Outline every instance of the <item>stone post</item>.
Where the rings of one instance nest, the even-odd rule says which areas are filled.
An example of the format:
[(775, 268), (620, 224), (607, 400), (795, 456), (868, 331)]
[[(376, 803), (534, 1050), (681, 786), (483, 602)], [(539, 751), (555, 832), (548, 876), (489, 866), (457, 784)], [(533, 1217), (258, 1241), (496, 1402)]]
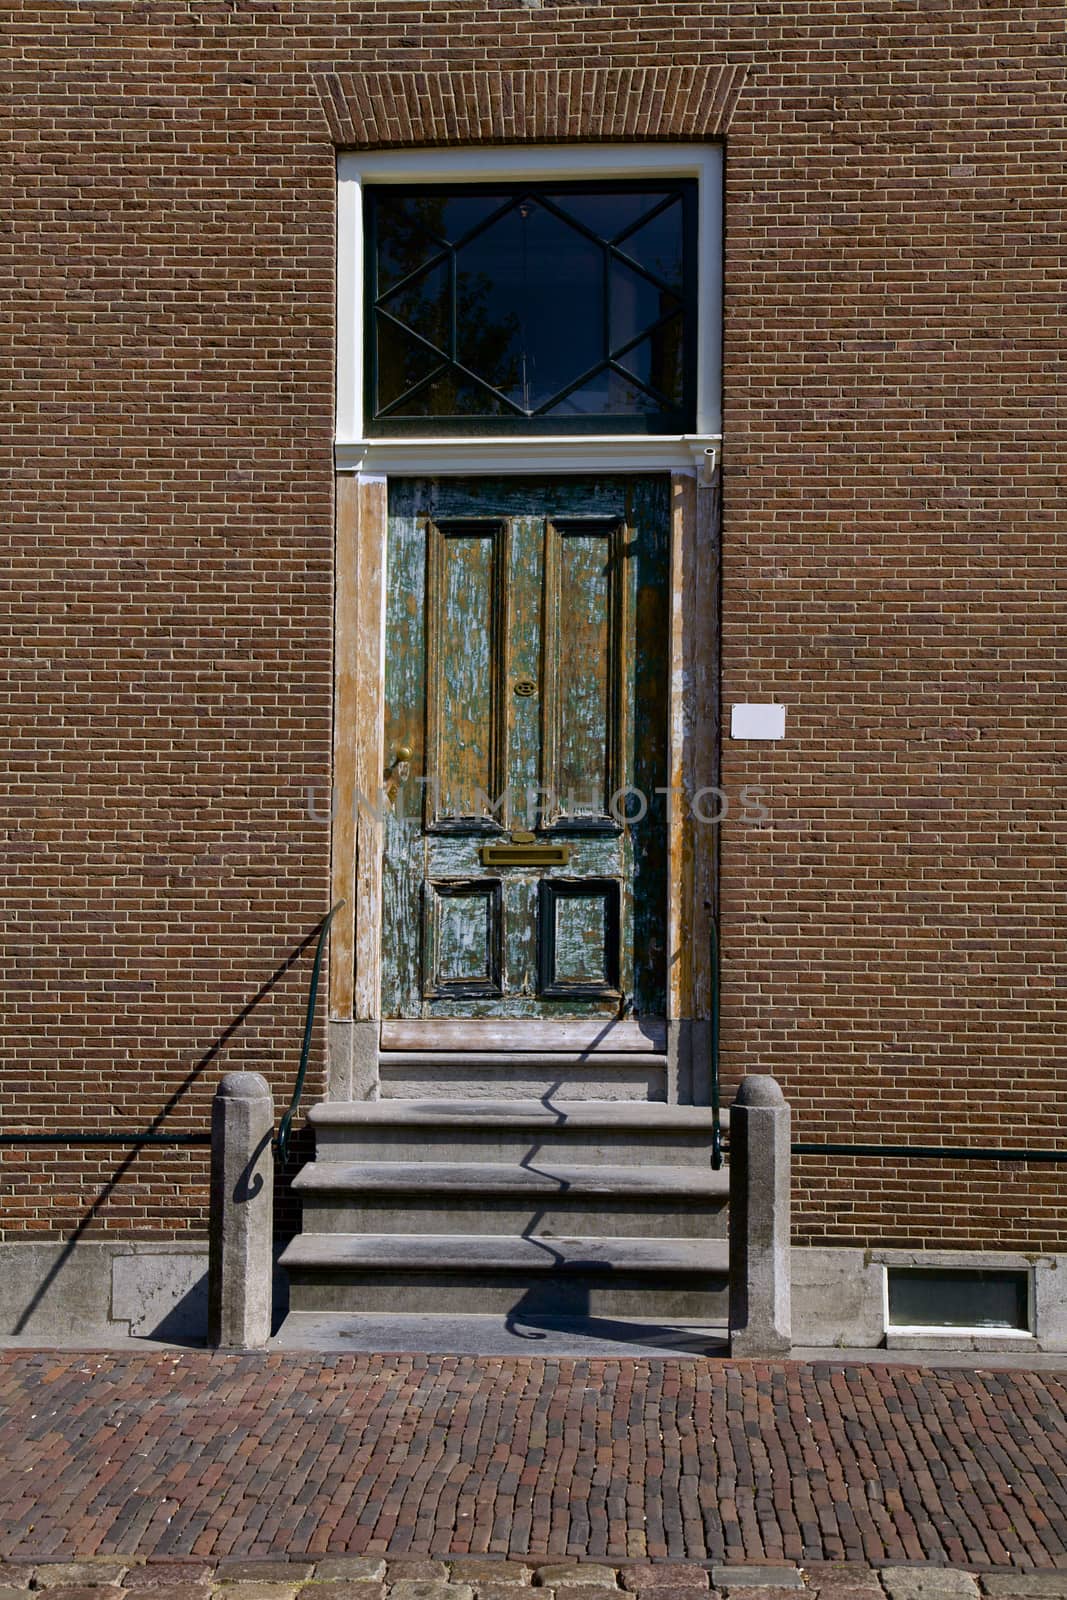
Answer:
[(273, 1098), (266, 1080), (256, 1072), (233, 1072), (222, 1078), (213, 1100), (212, 1115), (208, 1343), (213, 1347), (248, 1349), (264, 1346), (271, 1333), (273, 1261)]
[(771, 1076), (746, 1076), (730, 1109), (729, 1306), (731, 1356), (768, 1357), (788, 1353), (791, 1344), (790, 1185), (790, 1111), (779, 1085)]

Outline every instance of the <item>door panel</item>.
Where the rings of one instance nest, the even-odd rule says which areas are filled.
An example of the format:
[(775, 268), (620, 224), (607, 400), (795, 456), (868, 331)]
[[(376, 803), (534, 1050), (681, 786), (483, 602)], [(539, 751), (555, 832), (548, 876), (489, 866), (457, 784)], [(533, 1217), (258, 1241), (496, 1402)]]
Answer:
[[(565, 480), (391, 480), (387, 585), (385, 727), (390, 806), (384, 821), (383, 1016), (387, 1018), (657, 1017), (665, 1010), (665, 799), (654, 791), (666, 782), (666, 638), (656, 626), (665, 615), (668, 495), (666, 479)], [(639, 618), (653, 623), (657, 637), (635, 637)]]
[(423, 966), (426, 977), (424, 992), (427, 998), (488, 998), (502, 995), (502, 886), (497, 879), (428, 881), (423, 892), (424, 928)]
[(620, 947), (619, 880), (594, 879), (565, 882), (545, 878), (540, 885), (539, 927), (540, 941), (540, 991), (543, 996), (559, 999), (598, 999), (619, 1000)]
[(624, 524), (551, 521), (546, 528), (545, 568), (546, 614), (544, 745), (543, 785), (552, 802), (551, 821), (558, 826), (594, 827), (617, 833), (610, 802), (618, 789), (625, 735), (623, 674), (630, 571), (626, 570)]
[(427, 790), (428, 822), (431, 826), (465, 826), (482, 812), (478, 797), (497, 793), (501, 766), (499, 655), (502, 638), (506, 637), (505, 523), (430, 523), (427, 530), (428, 592), (430, 611), (427, 696), (430, 771), (440, 775), (441, 783)]

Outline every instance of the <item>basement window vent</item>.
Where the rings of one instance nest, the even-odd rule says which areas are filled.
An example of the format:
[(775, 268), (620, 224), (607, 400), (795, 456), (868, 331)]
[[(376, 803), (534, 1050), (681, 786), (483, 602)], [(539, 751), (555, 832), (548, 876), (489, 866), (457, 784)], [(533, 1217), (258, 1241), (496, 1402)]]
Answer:
[(1026, 1333), (1030, 1332), (1029, 1277), (1027, 1270), (1014, 1270), (889, 1267), (887, 1271), (888, 1289), (888, 1324), (895, 1331), (915, 1329), (956, 1329)]

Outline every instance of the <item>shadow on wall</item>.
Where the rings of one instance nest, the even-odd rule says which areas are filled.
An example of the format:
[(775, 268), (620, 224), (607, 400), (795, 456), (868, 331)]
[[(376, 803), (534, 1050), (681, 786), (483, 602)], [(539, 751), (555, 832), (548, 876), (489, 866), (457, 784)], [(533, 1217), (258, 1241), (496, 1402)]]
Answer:
[(135, 1327), (131, 1322), (130, 1333), (174, 1343), (187, 1342), (202, 1344), (206, 1336), (208, 1296), (208, 1275), (206, 1269), (195, 1284), (187, 1290), (154, 1327)]
[[(166, 1281), (158, 1281), (158, 1265), (165, 1257), (141, 1256), (142, 1268), (130, 1282), (130, 1307), (124, 1307), (118, 1293), (120, 1276), (126, 1258), (118, 1258), (113, 1265), (112, 1305), (117, 1320), (127, 1320), (127, 1309), (133, 1313), (128, 1318), (130, 1336), (176, 1343), (205, 1344), (208, 1324), (208, 1270), (206, 1256), (196, 1259), (196, 1272), (186, 1284), (178, 1274), (171, 1273)], [(288, 1284), (286, 1276), (275, 1264), (273, 1280), (272, 1334), (276, 1332), (288, 1313)]]
[(199, 1344), (205, 1343), (207, 1325), (208, 1279), (206, 1260), (203, 1256), (168, 1257), (162, 1256), (116, 1257), (112, 1264), (112, 1315), (116, 1323), (127, 1322), (130, 1336)]
[[(98, 1308), (100, 1297), (98, 1281), (94, 1292), (81, 1273), (68, 1273), (80, 1245), (83, 1253), (89, 1242), (85, 1236), (125, 1177), (129, 1174), (140, 1152), (151, 1145), (136, 1144), (119, 1162), (68, 1238), (61, 1246), (26, 1245), (27, 1251), (34, 1251), (42, 1273), (12, 1318), (10, 1332), (19, 1335), (35, 1332), (42, 1327), (56, 1331), (66, 1321), (72, 1321), (71, 1336), (87, 1323), (106, 1326), (126, 1319), (113, 1304), (101, 1319)], [(325, 922), (325, 916), (289, 952), (255, 994), (226, 1025), (164, 1103), (143, 1132), (153, 1134), (165, 1131), (165, 1122), (220, 1055), (233, 1036), (254, 1013), (318, 937)], [(206, 1245), (201, 1255), (205, 1277), (200, 1310), (195, 1299), (174, 1326), (184, 1328), (195, 1314), (200, 1337), (206, 1334)], [(120, 1254), (118, 1247), (107, 1254), (115, 1260), (116, 1285), (122, 1261), (170, 1260), (173, 1253), (155, 1248), (149, 1258), (138, 1253)], [(162, 1320), (177, 1314), (177, 1307), (194, 1291), (188, 1286), (180, 1290), (181, 1301), (172, 1305)], [(158, 1327), (136, 1329), (147, 1336), (172, 1337)], [(150, 1281), (144, 1286), (145, 1306), (151, 1304), (152, 1288)], [(182, 1259), (198, 1259), (185, 1251)], [(94, 1261), (94, 1276), (102, 1263)], [(46, 1310), (46, 1301), (56, 1302)]]
[[(89, 1240), (67, 1259), (59, 1285), (41, 1301), (38, 1289), (66, 1247), (59, 1243), (0, 1242), (0, 1340), (16, 1335), (44, 1346), (56, 1344), (84, 1345), (129, 1337), (202, 1347), (206, 1343), (208, 1312), (208, 1253), (206, 1244), (196, 1246)], [(285, 1273), (276, 1267), (273, 1280), (272, 1331), (277, 1331), (288, 1311), (288, 1283)]]

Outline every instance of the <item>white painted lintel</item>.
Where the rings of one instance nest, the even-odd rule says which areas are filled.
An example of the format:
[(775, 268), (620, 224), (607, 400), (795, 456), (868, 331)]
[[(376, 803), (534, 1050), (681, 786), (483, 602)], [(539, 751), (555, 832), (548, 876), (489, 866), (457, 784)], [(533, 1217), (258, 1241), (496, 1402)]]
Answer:
[(361, 440), (335, 445), (336, 470), (343, 473), (440, 476), (549, 471), (554, 473), (621, 472), (695, 472), (702, 477), (711, 452), (716, 460), (722, 448), (721, 435), (610, 436), (557, 436), (510, 438), (400, 438)]

